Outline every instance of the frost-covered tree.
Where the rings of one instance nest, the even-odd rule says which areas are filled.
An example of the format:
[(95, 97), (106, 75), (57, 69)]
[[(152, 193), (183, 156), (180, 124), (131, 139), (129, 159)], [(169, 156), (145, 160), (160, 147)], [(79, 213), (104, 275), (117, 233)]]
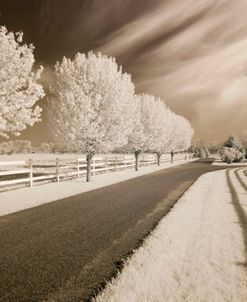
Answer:
[(157, 124), (155, 128), (153, 123), (152, 131), (154, 135), (148, 140), (148, 149), (156, 153), (158, 161), (158, 165), (160, 165), (160, 158), (163, 153), (172, 152), (183, 151), (189, 148), (192, 138), (194, 134), (194, 130), (188, 120), (174, 113), (166, 106), (162, 100), (157, 99), (154, 107), (152, 111), (156, 117), (155, 123)]
[(210, 150), (209, 152), (208, 146), (205, 142), (198, 138), (193, 138), (191, 142), (191, 144), (188, 150), (193, 154), (193, 157), (200, 158), (207, 158), (210, 154)]
[(143, 110), (143, 99), (141, 95), (135, 95), (133, 102), (134, 106), (134, 114), (135, 118), (133, 122), (133, 128), (132, 132), (129, 133), (127, 146), (127, 150), (135, 153), (135, 170), (138, 171), (139, 161), (139, 155), (143, 150), (145, 147), (146, 139), (146, 135), (143, 121), (144, 117)]
[(32, 151), (32, 145), (31, 141), (25, 140), (17, 140), (13, 142), (13, 153), (23, 153), (23, 154), (27, 153), (31, 153)]
[(171, 122), (171, 117), (172, 113), (170, 109), (165, 105), (164, 101), (157, 99), (154, 110), (153, 109), (153, 114), (155, 114), (157, 118), (156, 121), (156, 127), (153, 128), (153, 131), (154, 135), (148, 141), (149, 146), (147, 146), (150, 151), (155, 153), (157, 156), (157, 162), (158, 166), (160, 165), (160, 161), (161, 155), (169, 151), (169, 139), (173, 134), (173, 125)]
[(182, 151), (186, 150), (190, 147), (192, 138), (194, 134), (194, 131), (191, 125), (188, 120), (187, 121), (184, 117), (177, 115), (175, 115), (175, 127), (176, 133), (174, 143), (174, 150), (178, 151)]
[(227, 164), (232, 164), (234, 162), (238, 162), (243, 161), (243, 156), (242, 152), (240, 152), (237, 148), (231, 147), (223, 147), (219, 154), (220, 154), (221, 159), (225, 162), (229, 163)]
[(160, 163), (160, 158), (164, 151), (167, 138), (170, 134), (171, 128), (169, 124), (169, 110), (161, 99), (150, 95), (143, 95), (142, 98), (143, 105), (143, 109), (142, 113), (143, 119), (142, 118), (143, 123), (146, 140), (144, 146), (145, 151), (154, 152), (157, 156), (157, 160), (158, 166)]
[(170, 124), (172, 128), (172, 134), (169, 138), (167, 151), (170, 152), (175, 152), (187, 150), (190, 147), (192, 138), (194, 134), (194, 130), (189, 121), (183, 117), (174, 113), (172, 113), (170, 119)]
[(243, 147), (241, 142), (236, 136), (232, 135), (224, 142), (224, 145), (223, 143), (224, 147), (239, 149), (237, 150), (242, 151)]
[(168, 119), (169, 115), (169, 110), (161, 99), (148, 94), (144, 94), (140, 95), (135, 95), (135, 109), (136, 111), (135, 116), (134, 129), (129, 136), (128, 145), (129, 149), (133, 151), (135, 155), (135, 167), (136, 171), (138, 170), (139, 160), (139, 155), (142, 151), (146, 151), (155, 152), (158, 158), (158, 166), (160, 162), (160, 157), (164, 151), (165, 142), (168, 134), (170, 130)]
[(129, 136), (128, 144), (128, 148), (134, 152), (135, 156), (135, 169), (138, 170), (139, 154), (143, 151), (156, 152), (158, 165), (160, 165), (160, 159), (162, 154), (166, 152), (184, 150), (188, 148), (193, 134), (193, 130), (189, 122), (185, 119), (177, 115), (170, 110), (161, 99), (148, 94), (144, 94), (135, 96), (135, 116), (136, 118), (134, 123), (135, 125), (134, 129)]
[(44, 142), (40, 144), (41, 145), (37, 147), (37, 151), (43, 153), (49, 154), (50, 153), (55, 153), (55, 145), (54, 143), (50, 143)]
[(241, 139), (241, 143), (243, 147), (243, 151), (244, 155), (243, 153), (244, 157), (243, 155), (244, 159), (243, 157), (244, 160), (247, 159), (247, 138), (245, 134)]
[(33, 149), (31, 142), (27, 140), (16, 140), (14, 141), (8, 140), (1, 143), (0, 144), (0, 154), (15, 154), (22, 153), (22, 154), (26, 153), (30, 153), (34, 150)]
[(41, 108), (34, 104), (45, 95), (42, 86), (36, 82), (40, 77), (42, 70), (42, 66), (35, 72), (33, 69), (35, 60), (33, 53), (34, 47), (23, 43), (23, 37), (22, 33), (16, 33), (8, 32), (5, 27), (0, 27), (0, 136), (7, 138), (12, 134), (17, 135), (28, 126), (32, 126), (36, 122), (40, 120)]
[(244, 161), (245, 157), (245, 149), (242, 144), (240, 140), (236, 137), (232, 135), (224, 142), (222, 150), (221, 149), (220, 153), (222, 160), (228, 162), (226, 163), (239, 162)]
[(213, 141), (207, 144), (208, 151), (212, 154), (218, 154), (219, 152), (222, 148), (222, 143), (215, 141)]
[(109, 151), (126, 144), (128, 135), (133, 130), (134, 108), (134, 104), (133, 100), (134, 92), (134, 84), (132, 83), (130, 75), (122, 72), (122, 68), (118, 66), (114, 58), (90, 52), (87, 56), (79, 53), (75, 56), (74, 60), (63, 58), (62, 62), (55, 65), (54, 80), (51, 90), (52, 96), (49, 101), (48, 114), (48, 123), (54, 138), (56, 142), (61, 143), (72, 144), (76, 143), (80, 147), (81, 151), (86, 153), (87, 163), (87, 181), (90, 181), (91, 173), (91, 161), (96, 152), (103, 151)]

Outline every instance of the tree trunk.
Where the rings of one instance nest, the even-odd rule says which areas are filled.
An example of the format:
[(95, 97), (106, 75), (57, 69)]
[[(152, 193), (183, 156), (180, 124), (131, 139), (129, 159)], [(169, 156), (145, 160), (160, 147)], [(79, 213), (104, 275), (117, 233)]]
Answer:
[(91, 166), (93, 155), (93, 153), (89, 152), (91, 153), (88, 153), (86, 157), (87, 165), (87, 172), (86, 181), (89, 182), (91, 181)]
[(172, 150), (171, 155), (171, 165), (173, 162), (174, 152)]
[(139, 150), (134, 152), (135, 156), (135, 171), (138, 171), (139, 169), (139, 157), (140, 151)]
[(241, 162), (244, 162), (245, 160), (246, 154), (244, 149), (242, 153), (243, 153), (241, 160)]
[(160, 159), (162, 154), (158, 152), (156, 153), (157, 155), (157, 165), (160, 166)]

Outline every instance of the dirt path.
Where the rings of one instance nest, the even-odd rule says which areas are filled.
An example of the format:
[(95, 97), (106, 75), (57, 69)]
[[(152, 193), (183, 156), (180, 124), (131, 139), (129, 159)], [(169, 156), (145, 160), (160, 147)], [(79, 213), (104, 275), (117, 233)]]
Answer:
[(242, 302), (247, 300), (247, 242), (246, 238), (247, 228), (247, 193), (246, 188), (247, 182), (246, 173), (243, 168), (226, 171), (220, 171), (208, 173), (201, 177), (180, 200), (171, 213), (164, 218), (153, 233), (127, 263), (123, 271), (102, 293), (95, 301), (100, 302), (122, 302), (127, 301), (136, 302), (185, 301), (192, 302), (196, 301), (219, 302), (227, 301), (232, 302)]

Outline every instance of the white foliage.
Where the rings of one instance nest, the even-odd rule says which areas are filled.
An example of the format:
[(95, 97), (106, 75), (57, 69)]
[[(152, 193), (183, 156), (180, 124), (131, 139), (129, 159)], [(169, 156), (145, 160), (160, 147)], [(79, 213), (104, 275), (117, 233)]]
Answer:
[(0, 144), (0, 154), (16, 154), (20, 153), (23, 154), (27, 153), (31, 153), (33, 150), (31, 142), (27, 140), (16, 140), (14, 141), (8, 140), (1, 143)]
[(78, 53), (73, 60), (63, 58), (62, 62), (55, 65), (54, 84), (52, 88), (52, 96), (49, 101), (48, 116), (49, 125), (55, 140), (61, 143), (76, 143), (80, 146), (82, 151), (95, 153), (97, 151), (109, 151), (116, 147), (120, 147), (126, 144), (128, 135), (133, 130), (134, 108), (134, 104), (133, 100), (134, 92), (134, 87), (130, 75), (123, 73), (121, 68), (116, 63), (114, 58), (110, 58), (99, 53), (97, 54), (90, 52), (88, 56)]
[(144, 148), (146, 141), (146, 135), (144, 126), (143, 121), (143, 104), (141, 96), (137, 95), (136, 94), (133, 101), (134, 107), (134, 114), (135, 118), (133, 122), (133, 128), (132, 132), (130, 132), (128, 139), (127, 150), (130, 150), (135, 152), (138, 151), (142, 151)]
[(165, 104), (163, 100), (152, 95), (143, 94), (135, 96), (135, 120), (134, 128), (129, 137), (128, 148), (133, 151), (148, 151), (155, 152), (159, 154), (166, 152), (184, 150), (190, 146), (191, 139), (193, 135), (193, 130), (189, 122), (184, 118), (173, 113)]
[(194, 131), (191, 125), (188, 120), (187, 120), (183, 117), (173, 113), (171, 120), (172, 127), (173, 129), (173, 133), (169, 141), (169, 151), (182, 151), (187, 149), (190, 147), (192, 138), (194, 134)]
[(134, 86), (129, 75), (123, 73), (116, 63), (114, 58), (109, 58), (99, 53), (95, 54), (91, 52), (88, 56), (78, 53), (73, 60), (64, 58), (62, 62), (55, 65), (54, 82), (51, 89), (52, 95), (49, 101), (48, 114), (48, 122), (55, 141), (66, 144), (77, 144), (83, 152), (92, 153), (103, 151), (109, 151), (115, 148), (119, 149), (127, 144), (127, 149), (137, 152), (149, 151), (161, 154), (165, 152), (184, 150), (188, 148), (193, 134), (193, 129), (188, 121), (172, 112), (161, 99), (148, 94), (134, 95)]
[(31, 45), (23, 44), (23, 36), (21, 32), (16, 34), (7, 31), (6, 27), (0, 27), (0, 136), (8, 138), (10, 134), (19, 135), (21, 131), (25, 129), (27, 125), (32, 126), (35, 122), (40, 120), (41, 108), (34, 104), (45, 95), (42, 86), (36, 82), (40, 77), (42, 71), (42, 67), (36, 72), (32, 71), (34, 63), (33, 46)]
[(166, 124), (166, 109), (165, 105), (162, 100), (151, 95), (145, 94), (141, 95), (135, 95), (135, 116), (134, 129), (130, 135), (128, 143), (128, 147), (134, 151), (153, 151), (160, 148), (162, 138), (164, 129)]

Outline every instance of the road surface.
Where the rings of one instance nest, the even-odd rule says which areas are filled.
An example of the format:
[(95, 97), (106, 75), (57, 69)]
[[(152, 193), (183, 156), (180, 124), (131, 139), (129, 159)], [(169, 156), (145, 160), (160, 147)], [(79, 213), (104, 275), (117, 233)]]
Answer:
[(142, 240), (171, 208), (178, 199), (193, 183), (199, 176), (207, 172), (222, 169), (222, 166), (211, 166), (211, 160), (200, 160), (160, 171), (99, 189), (16, 213), (0, 217), (0, 302), (58, 301), (69, 302), (88, 301), (91, 297), (104, 282), (114, 275), (121, 264), (121, 260), (139, 246)]

